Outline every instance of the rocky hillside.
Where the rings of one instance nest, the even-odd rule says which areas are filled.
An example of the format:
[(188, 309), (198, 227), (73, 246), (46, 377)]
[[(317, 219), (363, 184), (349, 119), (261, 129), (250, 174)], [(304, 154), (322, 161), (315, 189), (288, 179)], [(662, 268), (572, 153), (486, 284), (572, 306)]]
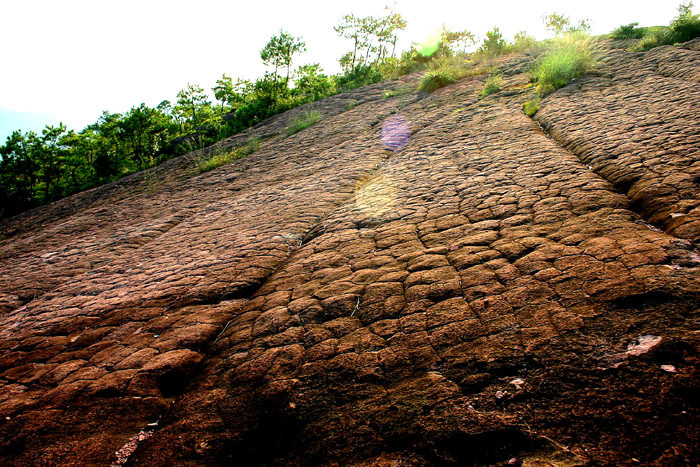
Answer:
[[(415, 87), (420, 75), (375, 85), (288, 112), (204, 151), (210, 153), (240, 145), (256, 135), (263, 138), (258, 152), (200, 175), (194, 152), (113, 184), (85, 192), (3, 222), (0, 263), (0, 459), (3, 465), (59, 464), (208, 465), (308, 464), (405, 465), (545, 465), (616, 464), (693, 465), (700, 460), (699, 299), (700, 291), (700, 41), (635, 54), (605, 46), (600, 70), (546, 97), (533, 120), (520, 107), (533, 93), (526, 73), (533, 59), (525, 55), (506, 57), (497, 64), (505, 82), (501, 92), (479, 99), (487, 75), (474, 76), (428, 95), (412, 92), (384, 98), (386, 90)], [(321, 110), (322, 122), (288, 137), (286, 125), (310, 107)]]

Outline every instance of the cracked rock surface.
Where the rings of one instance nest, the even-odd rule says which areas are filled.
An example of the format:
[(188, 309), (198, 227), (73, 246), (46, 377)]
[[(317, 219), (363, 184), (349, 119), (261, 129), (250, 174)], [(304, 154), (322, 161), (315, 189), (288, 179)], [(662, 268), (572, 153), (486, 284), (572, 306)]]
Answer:
[[(510, 55), (497, 63), (504, 75), (504, 91), (479, 100), (487, 75), (472, 77), (428, 95), (413, 93), (383, 99), (386, 90), (417, 85), (418, 74), (367, 87), (313, 104), (325, 117), (318, 124), (288, 137), (284, 130), (300, 109), (284, 113), (208, 150), (231, 148), (256, 135), (264, 137), (260, 151), (212, 171), (198, 174), (193, 153), (133, 176), (7, 220), (2, 225), (0, 295), (0, 458), (4, 464), (108, 464), (127, 455), (132, 465), (329, 464), (386, 465), (499, 465), (514, 461), (532, 465), (623, 464), (689, 465), (700, 460), (698, 355), (700, 199), (699, 46), (694, 42), (639, 54), (604, 48), (602, 70), (546, 97), (533, 121), (519, 110), (532, 93), (526, 73), (531, 57)], [(391, 152), (382, 146), (382, 122), (398, 114), (411, 132), (406, 145)]]

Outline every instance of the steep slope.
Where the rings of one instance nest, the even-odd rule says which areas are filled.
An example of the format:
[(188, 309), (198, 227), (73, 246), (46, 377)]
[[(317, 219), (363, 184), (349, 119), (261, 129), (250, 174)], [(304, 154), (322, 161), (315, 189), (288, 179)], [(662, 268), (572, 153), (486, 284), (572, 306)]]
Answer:
[[(693, 42), (685, 47), (662, 47), (641, 55), (607, 49), (603, 71), (548, 96), (534, 122), (519, 109), (532, 91), (527, 85), (528, 56), (507, 57), (499, 65), (506, 78), (504, 91), (479, 100), (486, 76), (471, 78), (428, 95), (414, 93), (384, 100), (383, 91), (415, 83), (418, 77), (377, 85), (317, 103), (325, 118), (318, 124), (288, 138), (283, 129), (301, 109), (281, 115), (210, 150), (238, 145), (254, 134), (266, 137), (259, 152), (213, 171), (198, 175), (192, 153), (157, 169), (12, 219), (3, 225), (0, 294), (0, 454), (6, 464), (106, 463), (118, 460), (114, 453), (141, 430), (148, 430), (130, 459), (135, 465), (391, 463), (413, 465), (442, 463), (489, 464), (544, 461), (557, 464), (596, 463), (689, 463), (698, 460), (698, 254), (699, 91), (700, 55)], [(388, 152), (382, 145), (389, 123), (410, 136), (404, 146)]]

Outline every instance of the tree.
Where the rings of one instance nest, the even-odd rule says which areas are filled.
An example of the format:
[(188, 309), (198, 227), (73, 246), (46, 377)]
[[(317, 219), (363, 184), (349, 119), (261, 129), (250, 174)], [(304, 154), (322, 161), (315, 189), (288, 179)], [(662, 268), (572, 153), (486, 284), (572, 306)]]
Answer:
[(580, 20), (578, 24), (574, 26), (571, 25), (571, 21), (569, 17), (555, 12), (543, 18), (546, 28), (551, 31), (557, 36), (566, 32), (584, 31), (585, 32), (590, 31), (590, 21), (587, 19)]
[(563, 33), (570, 25), (570, 18), (561, 14), (555, 12), (545, 17), (544, 16), (543, 20), (547, 29), (551, 31), (556, 35)]
[(357, 59), (357, 53), (360, 48), (364, 46), (361, 36), (362, 30), (362, 24), (361, 19), (356, 17), (352, 13), (343, 16), (342, 20), (343, 22), (333, 28), (337, 34), (344, 38), (353, 40), (353, 51), (345, 54), (340, 61), (341, 65), (346, 70), (354, 70)]
[[(333, 28), (341, 37), (353, 40), (353, 51), (343, 55), (339, 61), (346, 72), (353, 72), (357, 67), (376, 63), (389, 56), (388, 45), (392, 46), (391, 57), (395, 57), (395, 49), (398, 38), (397, 31), (405, 29), (407, 24), (400, 14), (390, 11), (386, 16), (376, 18), (371, 16), (360, 18), (350, 14), (344, 16), (341, 23)], [(373, 60), (369, 59), (372, 53), (376, 54)]]
[(19, 130), (13, 132), (7, 139), (5, 145), (0, 146), (0, 191), (0, 216), (12, 215), (34, 206), (37, 200), (36, 189), (39, 165), (35, 157), (35, 148), (38, 143), (37, 135), (32, 131), (24, 134)]
[(309, 100), (313, 101), (331, 95), (334, 90), (334, 81), (322, 73), (322, 70), (319, 64), (301, 65), (295, 72), (295, 86), (293, 93), (297, 95), (307, 96)]
[(97, 121), (87, 127), (81, 133), (85, 134), (94, 150), (96, 155), (94, 159), (93, 165), (96, 177), (100, 180), (108, 179), (121, 173), (123, 167), (125, 163), (125, 155), (119, 122), (122, 116), (117, 113), (114, 114), (104, 111)]
[(396, 31), (406, 29), (407, 23), (400, 14), (390, 11), (387, 16), (374, 19), (373, 31), (377, 38), (378, 46), (378, 53), (377, 60), (388, 57), (388, 45), (392, 46), (391, 58), (395, 57), (395, 48), (398, 37)]
[(210, 103), (204, 89), (197, 84), (192, 84), (188, 83), (187, 87), (178, 92), (177, 97), (177, 103), (173, 110), (174, 114), (180, 123), (181, 130), (183, 133), (187, 123), (190, 128), (196, 128), (203, 121), (203, 117), (202, 113), (205, 112), (210, 105)]
[(47, 125), (42, 131), (39, 143), (36, 147), (36, 152), (40, 169), (40, 177), (42, 181), (44, 190), (43, 201), (45, 202), (55, 199), (61, 195), (58, 184), (62, 174), (64, 158), (66, 154), (66, 148), (62, 143), (61, 138), (68, 129), (60, 122), (58, 126)]
[(506, 47), (506, 43), (502, 36), (498, 27), (494, 27), (494, 28), (486, 33), (486, 37), (483, 42), (480, 48), (480, 52), (485, 53), (488, 57), (493, 57), (499, 55), (504, 51)]
[(169, 118), (159, 110), (147, 107), (143, 102), (140, 106), (134, 107), (119, 120), (118, 125), (122, 135), (127, 156), (135, 160), (139, 170), (152, 165), (158, 152), (167, 143)]
[(272, 65), (275, 67), (274, 76), (276, 81), (278, 76), (278, 68), (285, 65), (287, 69), (286, 79), (289, 79), (291, 65), (295, 54), (306, 50), (306, 46), (301, 37), (295, 38), (281, 29), (279, 36), (273, 36), (260, 53), (261, 59), (265, 65)]
[(234, 87), (232, 82), (232, 78), (224, 74), (223, 74), (221, 79), (216, 81), (216, 86), (212, 90), (216, 99), (221, 102), (221, 110), (223, 111), (225, 105), (231, 106), (234, 100)]
[(688, 0), (687, 2), (681, 3), (678, 8), (678, 14), (673, 20), (670, 25), (671, 29), (673, 32), (673, 42), (684, 42), (700, 36), (700, 16), (692, 14), (693, 2)]
[(455, 31), (450, 31), (443, 25), (441, 33), (441, 42), (447, 47), (454, 52), (460, 51), (465, 52), (467, 48), (475, 43), (475, 37), (469, 30)]

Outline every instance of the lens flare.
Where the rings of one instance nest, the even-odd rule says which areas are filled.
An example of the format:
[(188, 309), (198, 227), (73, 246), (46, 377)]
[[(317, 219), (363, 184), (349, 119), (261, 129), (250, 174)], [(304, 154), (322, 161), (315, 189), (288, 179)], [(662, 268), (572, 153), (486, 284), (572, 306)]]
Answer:
[(381, 174), (362, 179), (357, 184), (355, 190), (355, 204), (356, 208), (369, 218), (375, 218), (380, 217), (391, 210), (396, 203), (396, 196), (397, 192), (394, 183), (387, 177)]
[(419, 46), (418, 53), (425, 57), (429, 57), (433, 55), (438, 49), (440, 45), (441, 39), (441, 35), (439, 31), (430, 32)]
[(411, 133), (411, 124), (406, 118), (399, 114), (390, 117), (385, 120), (382, 127), (382, 142), (385, 148), (394, 151), (404, 147), (408, 144)]

